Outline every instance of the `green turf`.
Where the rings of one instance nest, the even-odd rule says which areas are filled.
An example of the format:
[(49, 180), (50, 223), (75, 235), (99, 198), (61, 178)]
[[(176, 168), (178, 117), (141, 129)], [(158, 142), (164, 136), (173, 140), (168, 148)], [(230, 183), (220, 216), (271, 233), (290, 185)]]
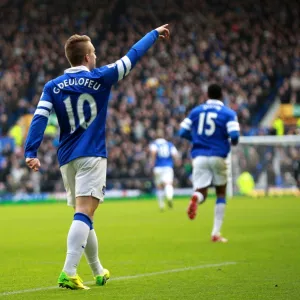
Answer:
[[(120, 202), (106, 201), (97, 212), (95, 226), (100, 242), (100, 257), (105, 267), (111, 271), (112, 280), (104, 287), (96, 287), (92, 283), (90, 291), (73, 291), (56, 288), (27, 292), (23, 291), (29, 289), (55, 287), (58, 276), (63, 266), (67, 231), (72, 220), (72, 210), (61, 204), (46, 204), (11, 206), (0, 206), (1, 215), (0, 220), (0, 299), (64, 299), (137, 299), (243, 299), (263, 300), (274, 299), (300, 299), (300, 261), (299, 257), (300, 249), (300, 199), (295, 197), (280, 197), (282, 198), (234, 199), (229, 202), (223, 229), (224, 235), (229, 238), (229, 244), (215, 244), (210, 242), (214, 201), (210, 200), (200, 207), (197, 218), (193, 221), (188, 220), (185, 212), (188, 200), (176, 200), (173, 211), (159, 212), (156, 201), (128, 201)], [(80, 275), (86, 281), (93, 280), (84, 257), (78, 270)], [(236, 264), (217, 266), (208, 265), (236, 262)], [(134, 278), (123, 279), (122, 276), (138, 275)], [(163, 271), (167, 273), (154, 275), (150, 273)], [(5, 294), (14, 291), (21, 291), (16, 294)], [(192, 270), (179, 271), (186, 267)]]

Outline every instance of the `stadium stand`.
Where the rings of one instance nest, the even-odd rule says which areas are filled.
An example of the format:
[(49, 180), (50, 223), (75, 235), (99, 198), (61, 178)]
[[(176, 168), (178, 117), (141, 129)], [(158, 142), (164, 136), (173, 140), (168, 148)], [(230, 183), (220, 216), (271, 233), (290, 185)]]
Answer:
[(183, 187), (190, 185), (189, 178), (191, 167), (188, 152), (189, 145), (181, 141), (176, 135), (179, 124), (189, 110), (198, 103), (205, 101), (205, 93), (209, 83), (215, 81), (223, 85), (225, 103), (238, 112), (243, 135), (263, 135), (269, 132), (269, 128), (262, 129), (257, 126), (277, 94), (285, 105), (300, 105), (300, 41), (299, 22), (300, 2), (287, 0), (261, 1), (253, 5), (253, 1), (202, 1), (184, 0), (134, 1), (116, 0), (104, 1), (88, 0), (82, 1), (74, 0), (71, 5), (66, 1), (11, 0), (0, 2), (0, 17), (5, 16), (6, 24), (0, 27), (0, 125), (0, 192), (10, 192), (14, 193), (31, 192), (63, 191), (56, 154), (59, 133), (55, 117), (51, 117), (39, 155), (42, 166), (41, 173), (30, 173), (24, 163), (22, 147), (32, 115), (38, 102), (45, 82), (62, 73), (68, 66), (63, 46), (67, 38), (74, 33), (89, 35), (95, 45), (98, 58), (98, 66), (112, 63), (122, 56), (141, 35), (157, 25), (168, 21), (171, 25), (172, 43), (156, 45), (135, 69), (130, 77), (120, 83), (112, 90), (107, 125), (107, 146), (109, 151), (107, 188), (135, 188), (145, 190), (151, 189), (151, 175), (147, 157), (147, 147), (157, 131), (164, 131), (167, 139), (172, 140), (183, 156), (183, 166), (175, 170), (176, 179), (175, 185)]

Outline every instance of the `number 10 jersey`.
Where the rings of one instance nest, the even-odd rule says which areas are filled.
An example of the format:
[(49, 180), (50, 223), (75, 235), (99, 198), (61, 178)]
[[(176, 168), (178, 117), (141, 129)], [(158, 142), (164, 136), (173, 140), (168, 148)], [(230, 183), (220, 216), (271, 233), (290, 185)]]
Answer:
[(58, 159), (60, 166), (64, 165), (73, 160), (80, 157), (107, 157), (105, 133), (105, 129), (108, 101), (112, 85), (116, 83), (127, 75), (138, 61), (154, 43), (158, 37), (158, 32), (155, 29), (146, 35), (132, 47), (126, 55), (112, 64), (90, 70), (84, 66), (73, 67), (65, 70), (64, 74), (46, 83), (31, 124), (25, 146), (25, 158), (33, 158), (37, 157), (37, 150), (42, 140), (43, 136), (51, 110), (53, 109), (56, 113), (60, 129), (60, 138), (58, 150)]

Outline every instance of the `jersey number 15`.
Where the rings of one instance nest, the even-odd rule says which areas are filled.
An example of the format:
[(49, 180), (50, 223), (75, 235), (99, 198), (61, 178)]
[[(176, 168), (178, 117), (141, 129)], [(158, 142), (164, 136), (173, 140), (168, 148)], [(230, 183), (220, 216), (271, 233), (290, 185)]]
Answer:
[[(213, 112), (201, 112), (199, 116), (198, 133), (200, 135), (204, 134), (203, 133), (207, 136), (210, 136), (214, 134), (216, 127), (215, 120), (217, 117), (218, 116), (217, 113)], [(205, 125), (206, 126), (210, 127), (204, 129)]]

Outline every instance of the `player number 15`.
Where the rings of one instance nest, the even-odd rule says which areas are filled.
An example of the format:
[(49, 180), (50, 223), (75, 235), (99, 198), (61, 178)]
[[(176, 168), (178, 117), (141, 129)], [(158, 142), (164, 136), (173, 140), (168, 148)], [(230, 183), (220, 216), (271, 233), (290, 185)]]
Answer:
[[(213, 112), (201, 112), (199, 116), (198, 133), (200, 135), (204, 134), (203, 133), (207, 136), (210, 136), (214, 134), (216, 127), (215, 120), (217, 117), (217, 113)], [(206, 126), (210, 127), (204, 129), (205, 125)]]

